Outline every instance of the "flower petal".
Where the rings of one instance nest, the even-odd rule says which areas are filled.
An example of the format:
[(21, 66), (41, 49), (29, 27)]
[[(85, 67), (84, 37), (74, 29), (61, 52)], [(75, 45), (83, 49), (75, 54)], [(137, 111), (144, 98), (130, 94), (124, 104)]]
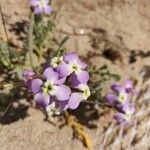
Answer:
[(56, 103), (60, 106), (58, 106), (61, 111), (67, 110), (69, 108), (68, 104), (68, 100), (66, 101), (59, 101)]
[(131, 122), (130, 117), (122, 113), (116, 113), (118, 114), (114, 115), (114, 119), (119, 123), (126, 126), (130, 124)]
[(68, 63), (71, 62), (76, 62), (78, 59), (78, 55), (77, 54), (73, 52), (68, 52), (70, 53), (66, 53), (64, 56), (64, 61)]
[(43, 74), (46, 79), (54, 82), (54, 83), (58, 80), (59, 76), (60, 75), (51, 68), (49, 67), (47, 68), (46, 68)]
[(112, 84), (111, 88), (113, 91), (118, 93), (126, 89), (122, 86), (117, 84)]
[(31, 70), (24, 70), (22, 74), (23, 80), (26, 81), (29, 79), (31, 79), (31, 81), (34, 77), (35, 73)]
[(76, 109), (79, 105), (82, 100), (82, 95), (79, 93), (72, 93), (68, 102), (68, 104), (69, 108), (74, 109)]
[(82, 69), (86, 69), (87, 65), (87, 64), (83, 62), (79, 59), (77, 59), (77, 65), (78, 63), (81, 68)]
[(61, 86), (57, 86), (57, 89), (55, 95), (58, 100), (63, 101), (69, 99), (71, 92), (71, 90), (68, 86), (64, 85), (59, 85)]
[(82, 83), (77, 79), (77, 78), (76, 74), (72, 73), (74, 74), (71, 74), (70, 79), (71, 85), (74, 89), (75, 88)]
[(126, 80), (124, 84), (125, 88), (132, 88), (133, 86), (133, 81), (131, 80)]
[(41, 80), (37, 78), (38, 79), (34, 79), (31, 84), (31, 90), (35, 93), (39, 92), (40, 89), (43, 82), (41, 81), (43, 80)]
[(34, 9), (34, 13), (38, 15), (43, 14), (43, 8), (37, 7), (35, 8)]
[(55, 84), (60, 85), (61, 85), (66, 81), (66, 77), (62, 78), (61, 78), (56, 81)]
[(75, 75), (77, 75), (77, 79), (82, 83), (87, 83), (89, 79), (89, 73), (86, 71), (82, 71), (78, 74)]
[(115, 104), (117, 101), (118, 97), (115, 95), (111, 93), (110, 93), (106, 95), (106, 100), (109, 104), (114, 105), (115, 105)]
[(37, 6), (38, 4), (38, 0), (30, 0), (30, 5), (33, 6)]
[(134, 93), (133, 85), (133, 81), (131, 80), (126, 80), (124, 84), (125, 88), (127, 93), (133, 92)]
[(60, 75), (60, 77), (66, 77), (70, 75), (72, 73), (70, 69), (69, 70), (69, 65), (63, 62), (64, 63), (60, 64), (57, 68), (58, 72)]
[(132, 104), (127, 103), (123, 105), (122, 109), (125, 114), (130, 115), (134, 114), (135, 112), (135, 106)]
[(44, 8), (44, 13), (46, 14), (50, 14), (52, 11), (52, 7), (51, 7), (48, 5), (47, 4)]
[(27, 88), (31, 90), (32, 80), (26, 80), (25, 85)]
[(45, 107), (49, 104), (50, 100), (50, 96), (48, 94), (42, 93), (37, 93), (34, 97), (34, 99), (38, 105), (39, 105), (43, 107)]

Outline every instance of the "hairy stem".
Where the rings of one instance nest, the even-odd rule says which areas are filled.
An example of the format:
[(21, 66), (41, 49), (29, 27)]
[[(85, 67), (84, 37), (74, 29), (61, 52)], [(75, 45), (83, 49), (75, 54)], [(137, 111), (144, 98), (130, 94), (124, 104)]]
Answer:
[(32, 52), (33, 54), (33, 32), (34, 18), (34, 14), (35, 13), (31, 12), (30, 17), (30, 21), (28, 31), (28, 46), (27, 46), (29, 53), (30, 66), (33, 68), (34, 68), (33, 61)]
[(5, 21), (2, 9), (1, 4), (0, 5), (0, 13), (2, 18), (2, 22), (3, 24), (4, 30), (6, 37), (8, 46), (9, 56), (10, 62), (11, 60), (11, 52), (9, 44), (10, 40), (8, 35)]

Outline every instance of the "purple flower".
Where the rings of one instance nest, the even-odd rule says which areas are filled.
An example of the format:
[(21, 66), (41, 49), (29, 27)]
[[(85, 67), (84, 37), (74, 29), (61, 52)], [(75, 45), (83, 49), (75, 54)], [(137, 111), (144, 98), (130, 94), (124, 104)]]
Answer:
[(24, 81), (26, 81), (30, 79), (31, 81), (33, 79), (35, 74), (32, 70), (28, 69), (29, 70), (24, 70), (22, 76)]
[(52, 9), (49, 5), (49, 0), (30, 0), (30, 5), (33, 6), (34, 9), (34, 13), (37, 14), (50, 14), (52, 11)]
[(117, 90), (117, 93), (113, 94), (114, 93), (110, 93), (106, 95), (106, 100), (110, 105), (114, 106), (119, 104), (122, 105), (126, 103), (129, 99), (129, 95), (128, 94), (125, 90), (126, 89), (121, 88), (118, 92)]
[(32, 80), (35, 78), (35, 73), (33, 71), (29, 69), (30, 70), (24, 70), (22, 76), (23, 79), (25, 83), (26, 87), (30, 89), (31, 87)]
[(71, 92), (70, 88), (67, 86), (59, 82), (59, 74), (53, 70), (53, 69), (49, 67), (50, 68), (47, 68), (44, 72), (44, 74), (43, 74), (46, 79), (46, 82), (43, 83), (42, 80), (38, 79), (34, 79), (32, 82), (32, 83), (31, 87), (33, 92), (36, 93), (36, 94), (34, 98), (37, 103), (41, 105), (41, 104), (45, 106), (47, 106), (49, 104), (51, 97), (51, 96), (55, 96), (57, 100), (62, 101), (68, 100), (70, 96)]
[[(89, 79), (89, 75), (87, 71), (84, 69), (88, 66), (79, 59), (77, 54), (73, 53), (68, 53), (63, 56), (57, 57), (53, 57), (50, 62), (50, 67), (46, 66), (46, 70), (45, 68), (43, 75), (43, 78), (37, 78), (34, 76), (31, 81), (32, 81), (30, 84), (30, 88), (35, 95), (34, 98), (37, 104), (45, 108), (49, 116), (54, 115), (60, 114), (63, 111), (69, 109), (76, 109), (82, 101), (86, 100), (90, 95), (90, 90), (87, 84), (87, 83)], [(30, 77), (30, 73), (25, 73), (24, 77), (25, 76)]]
[(113, 93), (110, 93), (106, 95), (106, 101), (111, 105), (118, 111), (119, 111), (114, 117), (118, 123), (125, 125), (125, 126), (131, 124), (131, 120), (132, 116), (135, 112), (135, 106), (133, 104), (129, 103), (129, 99), (132, 94), (134, 94), (134, 89), (132, 83), (132, 81), (130, 80), (126, 80), (123, 85), (115, 84), (112, 85), (111, 88), (113, 91)]
[(76, 54), (72, 52), (73, 53), (66, 53), (63, 58), (63, 62), (58, 66), (58, 70), (59, 74), (63, 77), (66, 77), (70, 75), (72, 76), (71, 81), (73, 85), (77, 85), (77, 83), (87, 83), (89, 79), (89, 75), (87, 71), (85, 71), (85, 70), (87, 66), (87, 65), (80, 60), (77, 54)]

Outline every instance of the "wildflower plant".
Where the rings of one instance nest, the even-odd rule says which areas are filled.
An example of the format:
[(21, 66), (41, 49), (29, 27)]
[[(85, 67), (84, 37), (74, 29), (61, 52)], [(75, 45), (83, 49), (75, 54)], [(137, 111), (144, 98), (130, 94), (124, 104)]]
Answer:
[(64, 111), (68, 109), (76, 109), (82, 101), (86, 100), (90, 95), (90, 91), (88, 85), (87, 85), (89, 78), (89, 74), (86, 70), (87, 65), (83, 62), (81, 60), (77, 54), (73, 52), (69, 52), (71, 53), (66, 53), (62, 56), (57, 57), (53, 57), (50, 62), (50, 65), (44, 69), (42, 76), (40, 74), (40, 77), (35, 73), (31, 70), (25, 70), (23, 74), (23, 78), (25, 82), (27, 88), (28, 88), (35, 94), (34, 97), (35, 102), (42, 107), (45, 108), (49, 115), (57, 115)]
[(111, 87), (112, 91), (113, 92), (106, 95), (106, 99), (107, 103), (108, 103), (118, 111), (118, 113), (114, 116), (114, 120), (115, 118), (117, 122), (122, 124), (126, 126), (127, 125), (131, 124), (132, 120), (132, 116), (135, 112), (135, 108), (134, 104), (131, 103), (131, 99), (134, 94), (136, 94), (136, 92), (133, 86), (133, 81), (131, 80), (126, 80), (123, 85), (115, 84), (114, 83)]

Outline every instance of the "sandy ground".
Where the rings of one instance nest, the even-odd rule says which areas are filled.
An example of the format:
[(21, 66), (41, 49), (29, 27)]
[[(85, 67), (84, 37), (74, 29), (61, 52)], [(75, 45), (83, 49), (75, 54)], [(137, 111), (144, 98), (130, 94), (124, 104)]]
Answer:
[[(129, 58), (131, 55), (131, 50), (138, 54), (141, 50), (145, 53), (149, 53), (150, 49), (150, 4), (149, 0), (80, 0), (76, 1), (64, 0), (63, 1), (53, 0), (52, 4), (54, 8), (58, 13), (55, 21), (56, 27), (54, 34), (57, 39), (61, 39), (67, 35), (71, 36), (70, 37), (65, 46), (70, 50), (74, 50), (84, 57), (88, 57), (89, 63), (93, 63), (97, 66), (107, 65), (111, 71), (120, 74), (124, 78), (129, 78), (131, 77), (137, 80), (140, 87), (146, 85), (141, 85), (142, 78), (139, 74), (144, 65), (150, 66), (150, 58), (139, 55), (136, 57), (137, 61), (129, 64)], [(9, 124), (0, 124), (0, 146), (2, 150), (53, 150), (84, 150), (82, 143), (76, 139), (72, 140), (72, 131), (69, 127), (59, 128), (61, 121), (55, 120), (56, 125), (44, 121), (44, 115), (41, 111), (29, 107), (27, 110), (27, 115), (24, 119), (20, 119)], [(15, 31), (22, 28), (28, 21), (29, 10), (27, 0), (1, 0), (1, 4), (7, 26), (9, 38), (11, 38), (21, 46), (21, 41), (17, 39), (24, 33)], [(98, 128), (91, 129), (87, 128), (87, 133), (91, 136), (94, 144), (94, 150), (104, 149), (105, 150), (109, 150), (115, 148), (109, 146), (105, 142), (106, 132), (108, 127), (114, 127), (110, 125), (111, 120), (111, 116), (108, 112), (104, 114), (104, 111), (101, 107), (100, 111), (102, 114), (99, 119), (92, 121), (92, 123), (96, 124)], [(139, 149), (148, 150), (150, 147), (149, 142), (145, 142), (144, 146), (137, 145), (134, 149), (135, 143), (133, 147), (123, 147), (122, 149), (129, 149), (141, 150)], [(104, 56), (104, 51), (110, 49), (119, 55), (119, 57), (114, 57), (113, 61), (109, 56)], [(144, 124), (149, 123), (149, 118), (150, 114), (149, 105), (142, 105), (147, 111)], [(0, 38), (6, 39), (1, 18), (0, 20)], [(144, 136), (140, 125), (136, 132)], [(150, 139), (150, 135), (145, 134), (148, 140)], [(124, 137), (127, 142), (128, 133)], [(121, 148), (116, 146), (115, 150), (120, 150)], [(97, 53), (93, 57), (91, 57), (92, 53)], [(27, 102), (25, 106), (30, 106)], [(147, 127), (143, 127), (145, 132), (146, 128)], [(144, 133), (150, 132), (149, 130)]]

